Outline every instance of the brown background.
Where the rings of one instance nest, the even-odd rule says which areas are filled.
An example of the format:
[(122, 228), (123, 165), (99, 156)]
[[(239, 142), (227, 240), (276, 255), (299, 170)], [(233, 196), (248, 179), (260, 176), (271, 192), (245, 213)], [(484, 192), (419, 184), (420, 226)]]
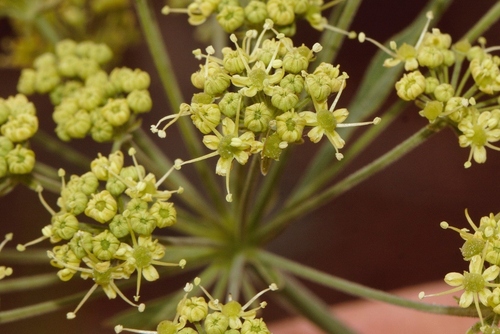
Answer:
[[(489, 151), (486, 165), (475, 164), (466, 171), (463, 166), (469, 150), (460, 148), (456, 137), (451, 131), (445, 130), (387, 169), (311, 215), (296, 222), (281, 236), (269, 245), (270, 250), (335, 275), (376, 288), (387, 290), (422, 282), (440, 279), (449, 271), (461, 271), (467, 269), (458, 249), (462, 243), (456, 233), (439, 229), (439, 221), (446, 220), (458, 228), (467, 226), (463, 210), (467, 207), (473, 220), (478, 221), (481, 216), (499, 212), (498, 185), (500, 162), (500, 152)], [(67, 321), (64, 314), (71, 309), (6, 325), (0, 325), (0, 333), (111, 333), (112, 329), (102, 328), (100, 323), (106, 316), (127, 308), (121, 300), (100, 299), (84, 306), (75, 320)], [(411, 21), (424, 5), (424, 1), (371, 0), (362, 5), (352, 29), (365, 32), (377, 40), (384, 41)], [(41, 228), (48, 223), (50, 218), (39, 203), (36, 194), (19, 187), (0, 201), (1, 222), (0, 236), (11, 231), (15, 232), (15, 240), (8, 246), (37, 237)], [(198, 66), (198, 61), (191, 57), (191, 49), (205, 45), (191, 42), (191, 30), (184, 17), (172, 16), (159, 18), (169, 50), (173, 51), (177, 74), (185, 88), (185, 97), (193, 92), (188, 77)], [(416, 107), (409, 104), (408, 108), (370, 148), (348, 170), (353, 171), (375, 158), (423, 126), (426, 121), (418, 116)], [(467, 30), (496, 1), (486, 0), (476, 1), (456, 0), (438, 26), (455, 38), (463, 35)], [(351, 76), (339, 105), (346, 106), (355, 91), (367, 62), (376, 50), (372, 45), (349, 41), (344, 46), (338, 59), (342, 69)], [(74, 280), (42, 291), (37, 290), (29, 294), (7, 294), (0, 297), (0, 311), (87, 289), (91, 283)], [(152, 87), (159, 87), (150, 56), (142, 44), (131, 49), (124, 58), (128, 67), (138, 67), (152, 74)], [(292, 187), (301, 171), (301, 166), (308, 161), (313, 145), (308, 143), (294, 152), (298, 158), (287, 168), (283, 187)], [(144, 122), (145, 128), (170, 111), (160, 89), (152, 90), (155, 106)], [(181, 287), (183, 282), (161, 281), (145, 285), (143, 300)], [(14, 70), (2, 70), (0, 74), (0, 96), (5, 97), (14, 94), (18, 73)], [(312, 289), (329, 303), (344, 301), (350, 297), (312, 284)], [(53, 125), (45, 99), (36, 97), (38, 112), (45, 129), (52, 129)], [(16, 277), (30, 274), (32, 271), (45, 272), (52, 270), (48, 263), (44, 266), (13, 265)], [(182, 155), (182, 148), (172, 140), (158, 141), (173, 158)], [(92, 157), (97, 151), (108, 152), (108, 147), (89, 147), (89, 141), (73, 142)], [(308, 37), (299, 36), (300, 40), (310, 46), (316, 41), (317, 34), (304, 24)], [(487, 34), (489, 46), (500, 43), (497, 24)], [(284, 315), (277, 306), (265, 308), (266, 318), (273, 319)], [(58, 157), (46, 155), (39, 159), (56, 165)], [(55, 198), (47, 197), (54, 204)]]

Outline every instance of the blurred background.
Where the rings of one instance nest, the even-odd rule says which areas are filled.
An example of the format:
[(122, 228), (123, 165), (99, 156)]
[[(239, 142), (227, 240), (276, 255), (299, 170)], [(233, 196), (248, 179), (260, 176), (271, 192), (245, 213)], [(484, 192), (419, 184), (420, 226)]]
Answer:
[[(459, 251), (462, 241), (456, 232), (442, 230), (438, 224), (444, 220), (459, 228), (468, 227), (464, 212), (467, 207), (471, 218), (477, 223), (482, 216), (500, 212), (499, 189), (500, 152), (489, 150), (486, 165), (473, 163), (471, 169), (464, 169), (463, 164), (467, 159), (470, 150), (458, 147), (458, 137), (447, 128), (391, 166), (310, 215), (292, 223), (284, 233), (268, 245), (268, 250), (331, 274), (378, 289), (389, 290), (424, 282), (440, 280), (450, 271), (462, 271), (468, 269)], [(20, 185), (0, 200), (0, 235), (14, 231), (14, 239), (0, 255), (0, 264), (7, 264), (14, 269), (14, 278), (37, 273), (56, 271), (49, 264), (5, 263), (3, 255), (20, 243), (39, 237), (42, 227), (49, 223), (50, 216), (39, 202), (36, 194)], [(75, 306), (46, 315), (0, 326), (0, 333), (112, 333), (112, 329), (102, 325), (105, 318), (129, 307), (119, 299), (97, 298), (83, 306), (75, 320), (67, 321), (64, 315)], [(351, 28), (360, 31), (379, 41), (385, 41), (412, 21), (425, 5), (425, 1), (364, 1)], [(190, 74), (198, 69), (199, 62), (191, 56), (191, 50), (207, 46), (192, 38), (193, 29), (184, 15), (163, 16), (158, 13), (164, 1), (154, 1), (165, 40), (187, 101), (195, 90), (190, 83)], [(417, 107), (408, 102), (408, 108), (342, 175), (350, 174), (390, 149), (425, 125), (427, 121), (419, 116)], [(153, 110), (144, 116), (143, 125), (145, 129), (170, 112), (150, 56), (142, 37), (123, 54), (123, 65), (148, 71), (152, 77), (151, 92), (154, 103)], [(337, 106), (344, 107), (348, 105), (376, 48), (370, 44), (346, 40), (336, 61), (349, 75), (348, 83)], [(496, 1), (491, 0), (473, 1), (455, 0), (439, 22), (431, 22), (457, 41)], [(93, 283), (74, 279), (42, 290), (36, 290), (21, 294), (5, 294), (0, 296), (0, 311), (31, 304), (89, 289)], [(285, 170), (283, 189), (292, 188), (315, 150), (315, 146), (307, 142), (295, 150), (294, 158)], [(143, 301), (180, 289), (189, 278), (165, 279), (143, 285)], [(3, 67), (0, 71), (0, 97), (15, 95), (19, 69)], [(35, 102), (42, 127), (49, 133), (55, 128), (50, 115), (52, 109), (45, 95), (29, 98)], [(315, 292), (330, 305), (351, 299), (348, 295), (305, 282)], [(183, 157), (183, 148), (173, 133), (166, 139), (154, 138), (172, 158)], [(96, 145), (88, 140), (70, 142), (91, 158), (98, 152), (108, 153), (110, 146)], [(298, 29), (297, 42), (311, 46), (320, 36), (304, 22)], [(265, 309), (264, 316), (267, 322), (287, 316), (281, 306), (272, 304)], [(495, 24), (485, 35), (490, 46), (500, 44), (499, 25)], [(14, 31), (4, 18), (0, 23), (0, 33), (4, 38)], [(58, 156), (46, 155), (36, 157), (58, 167)], [(46, 200), (55, 207), (56, 196), (46, 195)], [(75, 170), (66, 173), (81, 173)]]

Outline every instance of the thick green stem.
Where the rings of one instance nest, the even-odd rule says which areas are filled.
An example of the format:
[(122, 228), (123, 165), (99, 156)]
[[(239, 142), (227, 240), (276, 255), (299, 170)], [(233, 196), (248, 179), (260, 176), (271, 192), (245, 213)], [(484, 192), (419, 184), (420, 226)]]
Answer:
[(314, 323), (327, 333), (332, 334), (340, 333), (347, 334), (356, 333), (339, 320), (334, 317), (328, 310), (328, 306), (296, 280), (290, 276), (287, 276), (284, 288), (279, 290), (280, 295), (284, 297), (287, 303), (291, 304), (295, 308), (304, 316)]
[[(87, 156), (81, 153), (73, 147), (64, 143), (43, 131), (44, 130), (39, 129), (35, 135), (31, 140), (45, 150), (54, 154), (68, 162), (78, 167), (83, 171), (88, 171), (91, 161)], [(61, 154), (62, 151), (65, 154)]]
[(324, 273), (314, 269), (262, 250), (258, 255), (260, 261), (274, 268), (288, 272), (305, 279), (343, 292), (358, 297), (375, 300), (390, 304), (425, 312), (440, 314), (462, 316), (477, 317), (477, 313), (474, 308), (466, 308), (443, 306), (418, 302), (399, 297), (386, 292), (367, 287), (335, 276)]
[(347, 191), (355, 186), (391, 164), (425, 141), (429, 137), (442, 129), (447, 124), (443, 122), (439, 122), (432, 125), (426, 126), (391, 150), (380, 157), (332, 186), (301, 202), (293, 206), (287, 206), (272, 220), (266, 225), (262, 227), (256, 235), (256, 240), (266, 241), (271, 239), (289, 223), (298, 217), (308, 213)]
[(497, 1), (490, 9), (462, 38), (470, 41), (474, 41), (479, 37), (493, 25), (500, 17), (500, 2)]

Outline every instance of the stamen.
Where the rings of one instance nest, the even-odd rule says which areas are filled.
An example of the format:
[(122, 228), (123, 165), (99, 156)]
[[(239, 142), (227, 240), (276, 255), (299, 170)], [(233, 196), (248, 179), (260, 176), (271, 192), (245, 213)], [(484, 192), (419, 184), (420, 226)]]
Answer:
[(94, 284), (80, 302), (76, 308), (73, 312), (68, 312), (66, 316), (68, 320), (69, 319), (73, 319), (76, 318), (76, 314), (77, 312), (83, 305), (97, 288), (98, 286), (98, 284)]
[(391, 50), (386, 47), (382, 44), (375, 40), (366, 36), (364, 32), (360, 32), (358, 35), (358, 41), (361, 43), (365, 43), (363, 42), (367, 41), (373, 44), (389, 55), (394, 58), (397, 58), (397, 54)]
[(39, 194), (38, 195), (40, 201), (45, 208), (51, 215), (52, 216), (56, 215), (56, 213), (48, 204), (45, 200), (42, 194), (43, 188), (41, 185), (38, 185), (35, 191)]

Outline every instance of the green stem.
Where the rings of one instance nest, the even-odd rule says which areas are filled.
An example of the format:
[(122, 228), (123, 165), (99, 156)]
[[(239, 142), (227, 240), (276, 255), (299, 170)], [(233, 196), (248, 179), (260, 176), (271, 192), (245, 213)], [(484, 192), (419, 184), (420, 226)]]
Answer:
[(280, 296), (283, 296), (286, 300), (288, 305), (290, 304), (311, 321), (327, 333), (333, 334), (337, 333), (350, 334), (354, 334), (355, 332), (333, 316), (328, 310), (328, 306), (296, 280), (289, 276), (287, 276), (284, 288), (279, 290)]
[(53, 272), (48, 274), (41, 274), (37, 275), (6, 279), (2, 280), (2, 284), (0, 286), (0, 294), (19, 292), (17, 291), (25, 291), (42, 288), (46, 288), (49, 286), (60, 283), (60, 279)]
[(61, 180), (57, 173), (55, 169), (41, 162), (37, 161), (34, 168), (32, 173), (35, 183), (39, 183), (44, 189), (49, 191), (53, 193), (59, 194), (61, 190)]
[[(43, 131), (44, 130), (39, 129), (35, 135), (31, 140), (32, 140), (42, 148), (47, 151), (55, 154), (62, 159), (82, 169), (82, 171), (88, 171), (91, 161), (87, 156), (81, 153), (73, 147), (64, 143)], [(62, 151), (65, 154), (61, 154)]]
[(310, 281), (341, 291), (350, 295), (379, 301), (390, 304), (425, 312), (440, 314), (462, 316), (477, 317), (477, 311), (473, 308), (466, 308), (443, 306), (418, 302), (399, 297), (386, 292), (367, 287), (332, 275), (327, 274), (287, 259), (265, 251), (261, 251), (258, 255), (261, 262), (276, 269), (283, 270)]
[(394, 162), (409, 152), (423, 142), (432, 135), (441, 130), (447, 124), (443, 122), (439, 122), (425, 127), (420, 130), (395, 147), (391, 150), (380, 157), (332, 186), (303, 201), (292, 206), (288, 205), (272, 220), (266, 225), (262, 227), (256, 235), (256, 240), (263, 242), (270, 240), (289, 223), (298, 217), (308, 213), (347, 191)]
[(465, 39), (470, 41), (474, 41), (479, 37), (495, 23), (500, 17), (500, 2), (497, 1), (489, 10), (461, 39)]
[(39, 15), (41, 16), (36, 17), (34, 21), (35, 25), (38, 30), (50, 43), (54, 45), (61, 39), (59, 35), (52, 25), (47, 20), (43, 15)]
[[(318, 55), (315, 64), (318, 64), (322, 62), (333, 63), (337, 55), (341, 45), (346, 37), (345, 35), (327, 30), (321, 34), (320, 44), (323, 46), (323, 50)], [(329, 19), (329, 23), (340, 29), (347, 30), (350, 26), (355, 17), (357, 11), (363, 0), (350, 0), (336, 6), (342, 6), (341, 10), (343, 11), (337, 21), (337, 10), (333, 10)]]

